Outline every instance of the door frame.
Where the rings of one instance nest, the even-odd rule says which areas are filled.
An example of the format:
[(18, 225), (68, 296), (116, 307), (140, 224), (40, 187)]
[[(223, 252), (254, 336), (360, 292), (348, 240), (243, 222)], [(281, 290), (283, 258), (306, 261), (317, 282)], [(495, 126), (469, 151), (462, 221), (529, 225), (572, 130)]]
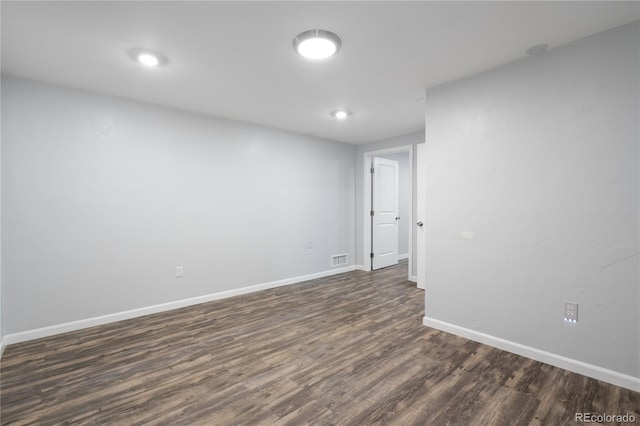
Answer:
[(409, 217), (407, 223), (409, 228), (408, 273), (408, 281), (417, 282), (417, 277), (412, 275), (413, 267), (413, 217), (414, 169), (413, 165), (414, 149), (414, 145), (405, 145), (378, 150), (363, 152), (363, 207), (362, 211), (363, 225), (363, 267), (365, 271), (371, 271), (371, 263), (369, 255), (371, 251), (371, 218), (370, 214), (371, 206), (371, 178), (370, 171), (373, 157), (381, 155), (404, 153), (409, 153), (409, 160), (410, 188), (411, 196), (409, 202)]

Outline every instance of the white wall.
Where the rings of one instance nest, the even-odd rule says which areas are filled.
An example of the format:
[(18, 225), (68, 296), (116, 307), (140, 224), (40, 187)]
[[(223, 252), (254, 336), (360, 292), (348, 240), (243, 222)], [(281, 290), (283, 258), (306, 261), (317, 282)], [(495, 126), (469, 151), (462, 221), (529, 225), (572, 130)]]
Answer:
[[(4, 351), (5, 346), (5, 342), (4, 338), (5, 334), (4, 329), (3, 313), (2, 286), (2, 226), (0, 225), (0, 358)], [(2, 148), (2, 133), (0, 130), (0, 188), (2, 187), (1, 170), (2, 158), (1, 154)], [(2, 200), (1, 189), (0, 192), (0, 223), (1, 225)], [(1, 105), (0, 101), (0, 129), (2, 129)], [(2, 91), (2, 83), (0, 80), (0, 94)]]
[[(356, 189), (355, 216), (356, 220), (355, 231), (356, 263), (360, 265), (365, 265), (369, 262), (368, 254), (368, 249), (364, 250), (362, 246), (363, 237), (363, 222), (364, 218), (363, 203), (363, 198), (364, 184), (363, 180), (364, 168), (364, 153), (369, 152), (407, 145), (414, 145), (413, 168), (416, 171), (415, 157), (415, 144), (424, 143), (424, 132), (412, 133), (394, 138), (356, 146)], [(414, 257), (412, 260), (412, 276), (417, 276), (416, 251), (416, 230), (414, 226), (413, 231), (413, 251)], [(413, 209), (413, 217), (416, 217), (416, 192), (415, 172), (413, 178), (413, 191), (412, 195)]]
[(398, 196), (399, 210), (398, 215), (400, 219), (398, 222), (398, 254), (402, 256), (409, 254), (409, 211), (411, 204), (412, 189), (411, 184), (411, 173), (409, 165), (409, 153), (398, 153), (396, 154), (379, 155), (379, 157), (393, 160), (398, 162), (398, 182), (399, 180)]
[[(426, 108), (427, 190), (427, 239), (426, 324), (431, 319), (575, 360), (624, 375), (640, 377), (639, 241), (639, 66), (640, 28), (637, 22), (551, 50), (543, 54), (428, 91)], [(563, 323), (563, 301), (579, 302), (579, 323), (570, 326)], [(472, 239), (461, 238), (466, 231), (475, 233)]]
[[(351, 261), (354, 257), (354, 146), (268, 128), (229, 121), (3, 76), (2, 98), (3, 292), (6, 330), (8, 334), (329, 270), (331, 254), (348, 253)], [(185, 278), (175, 279), (175, 266), (184, 266)], [(312, 241), (313, 249), (307, 250), (308, 241)]]

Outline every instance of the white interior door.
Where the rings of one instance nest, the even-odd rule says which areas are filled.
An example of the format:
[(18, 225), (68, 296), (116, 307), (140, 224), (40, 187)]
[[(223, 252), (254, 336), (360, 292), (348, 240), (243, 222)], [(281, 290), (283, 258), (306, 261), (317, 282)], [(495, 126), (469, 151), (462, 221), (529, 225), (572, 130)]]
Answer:
[(425, 144), (417, 144), (416, 161), (417, 168), (416, 173), (416, 222), (417, 229), (416, 236), (417, 240), (416, 242), (417, 282), (417, 288), (425, 289), (426, 271), (426, 233), (424, 224), (426, 209), (426, 184), (425, 169), (426, 165)]
[(378, 157), (373, 157), (372, 202), (373, 211), (372, 222), (372, 269), (378, 269), (398, 264), (398, 162)]

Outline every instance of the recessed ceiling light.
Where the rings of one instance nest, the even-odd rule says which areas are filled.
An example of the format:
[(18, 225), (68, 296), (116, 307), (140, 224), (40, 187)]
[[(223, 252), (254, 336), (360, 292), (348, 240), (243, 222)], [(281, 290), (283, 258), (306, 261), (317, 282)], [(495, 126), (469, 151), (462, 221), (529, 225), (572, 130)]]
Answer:
[(341, 40), (337, 35), (331, 32), (323, 30), (311, 30), (298, 34), (293, 40), (294, 49), (302, 56), (314, 60), (324, 59), (335, 55), (338, 51), (341, 45)]
[(526, 50), (526, 54), (529, 55), (534, 55), (542, 53), (547, 50), (548, 46), (547, 44), (539, 44), (533, 46)]
[(347, 110), (341, 109), (337, 110), (335, 110), (330, 113), (330, 115), (340, 120), (343, 120), (352, 115), (352, 112)]
[(167, 57), (157, 52), (151, 50), (139, 48), (129, 49), (128, 53), (129, 57), (135, 61), (149, 68), (153, 68), (164, 65), (169, 62), (168, 61)]

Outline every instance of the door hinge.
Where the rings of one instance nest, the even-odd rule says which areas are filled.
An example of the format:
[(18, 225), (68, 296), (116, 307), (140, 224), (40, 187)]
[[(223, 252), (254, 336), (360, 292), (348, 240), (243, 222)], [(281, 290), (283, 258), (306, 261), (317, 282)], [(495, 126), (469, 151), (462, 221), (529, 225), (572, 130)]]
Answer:
[(374, 253), (370, 253), (370, 258), (374, 259), (372, 258), (374, 258)]
[(372, 166), (370, 169), (370, 173), (373, 174), (374, 174), (374, 169)]
[(370, 212), (370, 216), (374, 216), (374, 212), (372, 209)]

